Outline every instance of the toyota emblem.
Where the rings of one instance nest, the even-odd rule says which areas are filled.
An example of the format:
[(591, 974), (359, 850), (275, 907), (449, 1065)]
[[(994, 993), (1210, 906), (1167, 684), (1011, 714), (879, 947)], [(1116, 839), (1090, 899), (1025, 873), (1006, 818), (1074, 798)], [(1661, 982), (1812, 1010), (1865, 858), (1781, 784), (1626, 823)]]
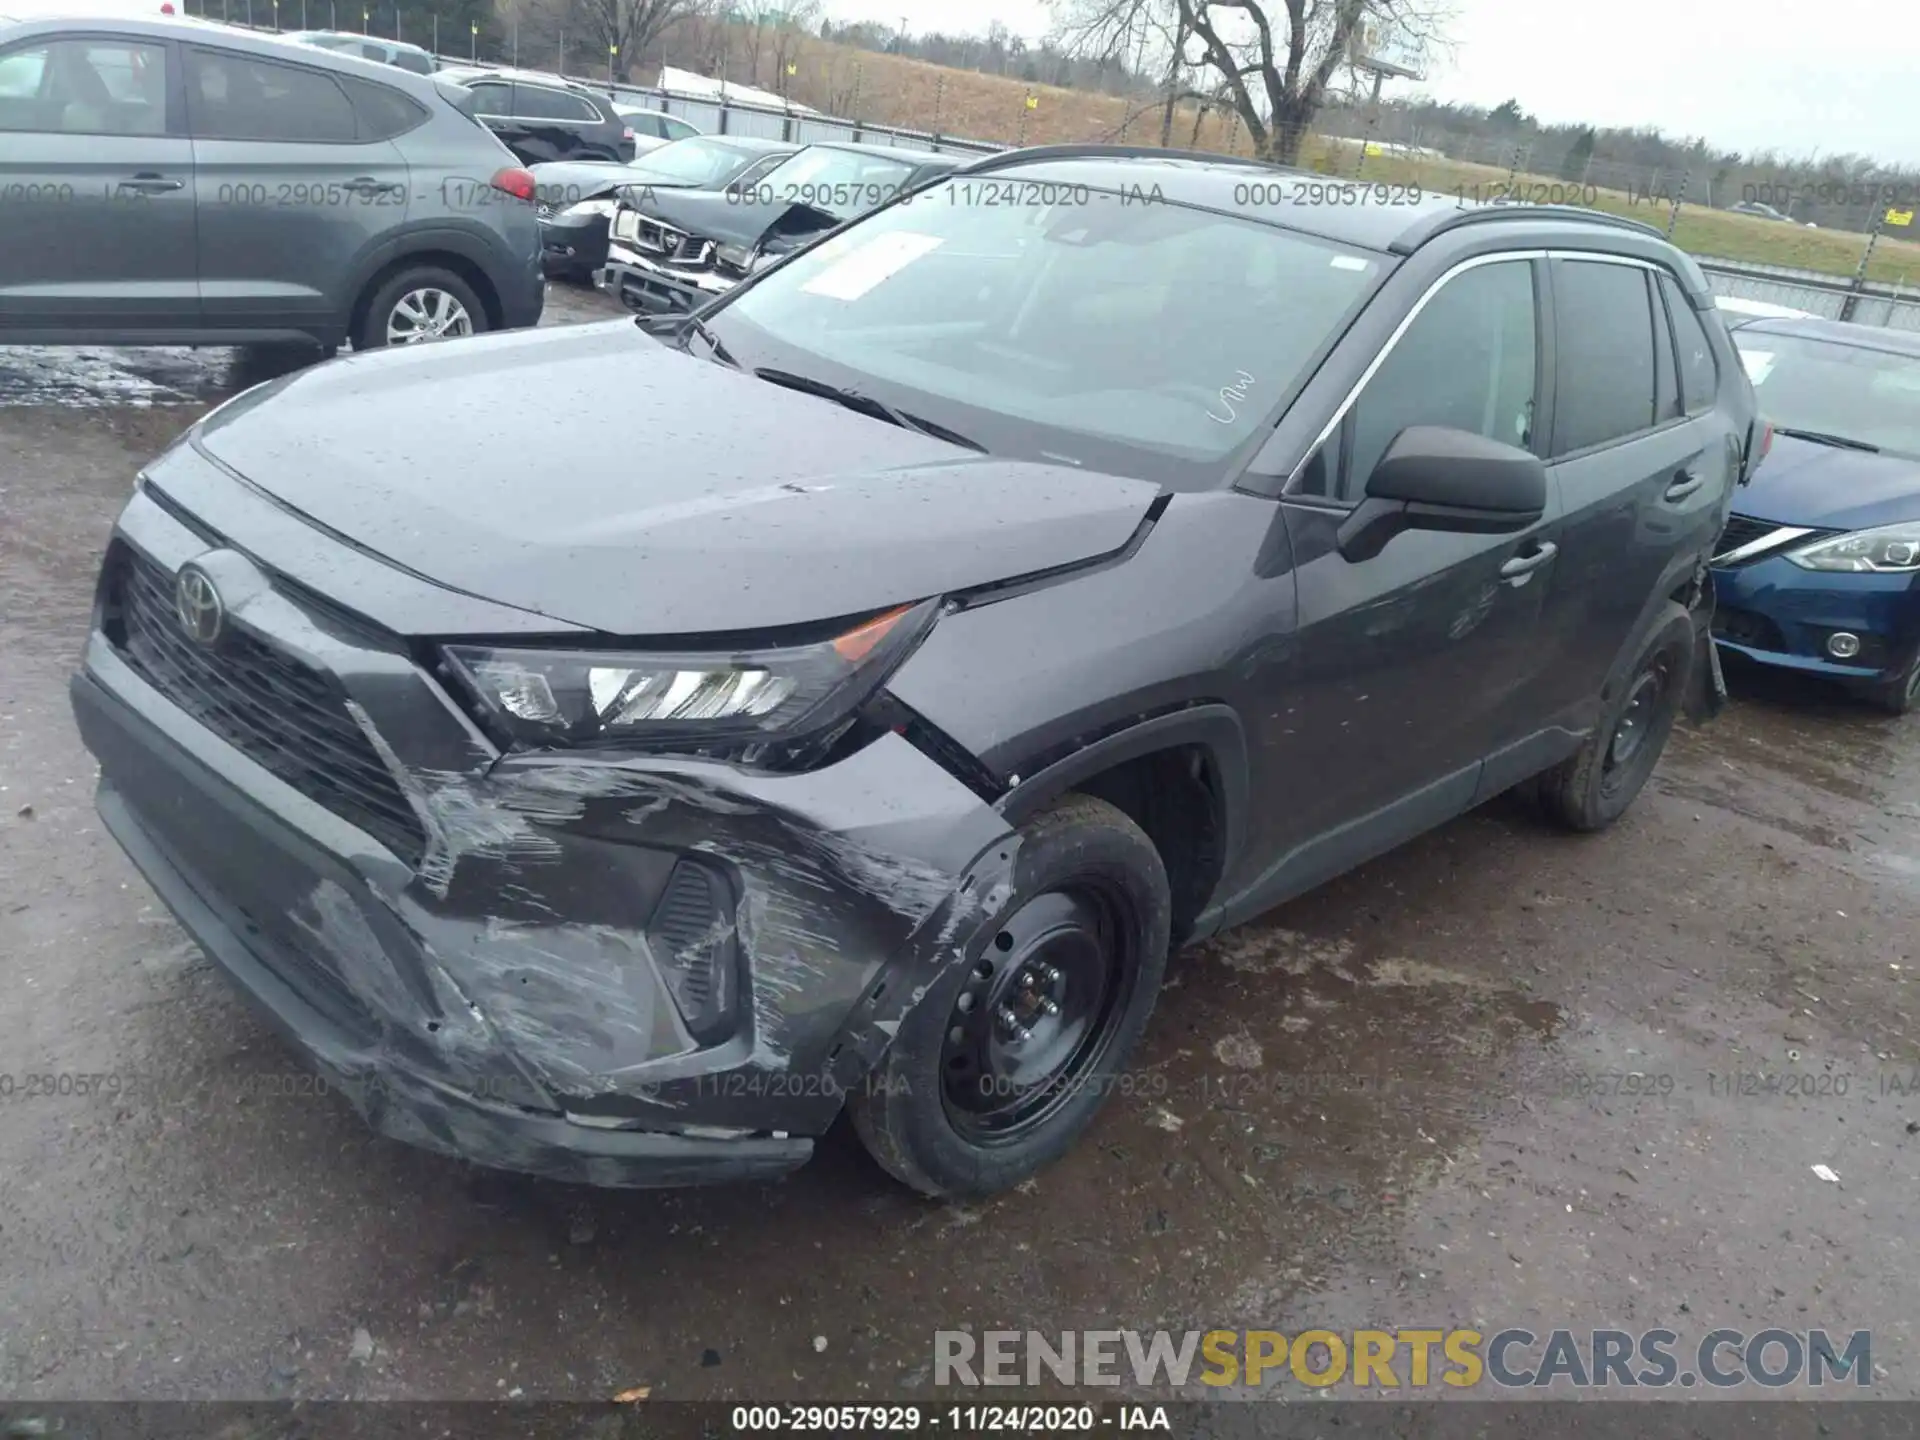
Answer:
[(210, 646), (216, 643), (223, 632), (225, 621), (224, 604), (210, 577), (196, 565), (189, 563), (177, 573), (175, 599), (177, 616), (186, 635), (201, 645)]

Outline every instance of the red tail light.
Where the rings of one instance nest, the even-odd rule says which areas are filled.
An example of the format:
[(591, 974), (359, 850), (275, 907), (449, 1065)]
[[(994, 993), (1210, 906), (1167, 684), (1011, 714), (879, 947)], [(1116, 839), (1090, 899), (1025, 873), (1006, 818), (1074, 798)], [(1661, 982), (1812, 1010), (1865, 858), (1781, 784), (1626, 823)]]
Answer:
[(176, 14), (175, 6), (171, 3), (162, 3), (160, 10), (161, 15), (171, 16)]
[(529, 171), (514, 166), (499, 171), (489, 180), (492, 187), (525, 201), (532, 201), (536, 194), (536, 181)]
[(1762, 421), (1758, 445), (1754, 463), (1757, 465), (1760, 461), (1765, 459), (1770, 449), (1774, 436), (1774, 427), (1768, 422)]
[(623, 128), (623, 139), (628, 140), (632, 140), (636, 138), (635, 131), (630, 127)]

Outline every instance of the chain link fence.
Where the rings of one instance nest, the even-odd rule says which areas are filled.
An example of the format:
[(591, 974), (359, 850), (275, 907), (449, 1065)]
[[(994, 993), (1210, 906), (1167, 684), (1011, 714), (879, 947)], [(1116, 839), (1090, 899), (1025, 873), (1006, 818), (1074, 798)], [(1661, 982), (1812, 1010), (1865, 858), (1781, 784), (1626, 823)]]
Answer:
[[(1640, 166), (1572, 154), (1565, 143), (1550, 153), (1504, 135), (1424, 132), (1400, 110), (1336, 103), (1296, 145), (1301, 166), (1324, 174), (1421, 188), (1470, 202), (1509, 199), (1588, 206), (1651, 223), (1698, 257), (1717, 292), (1863, 323), (1920, 331), (1920, 295), (1906, 287), (1907, 264), (1920, 291), (1920, 246), (1904, 242), (1883, 222), (1893, 189), (1871, 195), (1880, 210), (1863, 222), (1865, 234), (1791, 221), (1767, 223), (1727, 214), (1731, 180), (1705, 167)], [(591, 46), (563, 31), (523, 32), (516, 22), (380, 9), (354, 0), (190, 0), (189, 14), (255, 29), (341, 29), (423, 45), (449, 64), (481, 62), (554, 72), (624, 102), (677, 115), (706, 133), (747, 135), (799, 144), (840, 141), (967, 154), (995, 153), (1034, 140), (1160, 145), (1251, 155), (1254, 143), (1230, 108), (1202, 103), (1179, 107), (1156, 95), (1125, 97), (1074, 133), (1027, 133), (1039, 100), (1029, 87), (1014, 125), (993, 121), (1009, 139), (983, 139), (942, 129), (943, 112), (960, 128), (967, 117), (948, 92), (974, 72), (931, 70), (931, 85), (911, 98), (892, 97), (894, 107), (911, 113), (884, 121), (827, 113), (794, 103), (756, 104), (626, 82), (614, 57), (596, 72)], [(759, 81), (769, 60), (780, 90), (796, 67), (779, 47), (742, 57), (722, 44), (707, 53), (670, 54), (668, 61), (687, 65), (721, 81)], [(878, 87), (863, 88), (862, 51), (805, 62), (834, 69), (814, 84), (856, 116)], [(1857, 211), (1863, 195), (1850, 192), (1838, 198)], [(1743, 181), (1743, 190), (1761, 194), (1761, 182)], [(1782, 263), (1803, 256), (1813, 264)]]

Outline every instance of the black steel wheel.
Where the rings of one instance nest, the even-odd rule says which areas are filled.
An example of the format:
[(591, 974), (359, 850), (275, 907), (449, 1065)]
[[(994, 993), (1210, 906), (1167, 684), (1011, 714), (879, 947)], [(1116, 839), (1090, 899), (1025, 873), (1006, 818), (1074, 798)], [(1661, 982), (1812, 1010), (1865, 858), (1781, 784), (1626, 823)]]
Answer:
[(1018, 1184), (1066, 1152), (1097, 1112), (1140, 1036), (1157, 996), (1170, 942), (1172, 905), (1164, 864), (1151, 840), (1124, 813), (1105, 801), (1073, 793), (1022, 826), (1012, 894), (993, 922), (907, 1016), (868, 1085), (857, 1087), (848, 1107), (864, 1144), (884, 1168), (915, 1189), (942, 1198), (986, 1195)]
[(1097, 1069), (1116, 1035), (1139, 964), (1134, 939), (1137, 929), (1124, 895), (1105, 885), (1040, 894), (1008, 917), (967, 977), (951, 1011), (941, 1055), (942, 1098), (954, 1129), (979, 1144), (1013, 1144), (1046, 1124)]
[(1675, 602), (1670, 604), (1665, 618), (1642, 645), (1624, 680), (1602, 706), (1599, 721), (1575, 755), (1536, 778), (1534, 790), (1545, 812), (1558, 823), (1577, 831), (1596, 831), (1610, 825), (1629, 807), (1653, 772), (1666, 745), (1691, 680), (1696, 646), (1692, 616)]
[(1678, 697), (1672, 686), (1674, 669), (1670, 654), (1659, 650), (1649, 658), (1630, 683), (1607, 744), (1602, 765), (1601, 784), (1602, 795), (1612, 799), (1630, 786), (1636, 792), (1647, 776), (1678, 711)]

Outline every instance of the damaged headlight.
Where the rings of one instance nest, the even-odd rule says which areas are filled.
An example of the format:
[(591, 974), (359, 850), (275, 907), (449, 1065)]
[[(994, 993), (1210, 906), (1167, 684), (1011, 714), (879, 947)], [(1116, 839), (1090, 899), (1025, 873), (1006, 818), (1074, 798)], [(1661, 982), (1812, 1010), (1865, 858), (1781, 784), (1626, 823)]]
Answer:
[(729, 244), (718, 247), (716, 254), (720, 264), (738, 273), (747, 273), (752, 261), (753, 251), (746, 244)]
[(1920, 570), (1920, 523), (1904, 522), (1850, 533), (1812, 543), (1788, 552), (1784, 558), (1803, 568), (1819, 571), (1905, 573)]
[(631, 653), (450, 644), (442, 648), (449, 673), (480, 706), (484, 720), (519, 748), (602, 747), (761, 759), (772, 749), (827, 744), (844, 730), (858, 707), (923, 637), (938, 612), (935, 601), (889, 611), (831, 638), (799, 646), (733, 651)]
[(571, 218), (577, 220), (595, 216), (604, 217), (611, 217), (618, 208), (618, 202), (609, 196), (583, 200), (560, 209), (558, 214), (561, 219)]

